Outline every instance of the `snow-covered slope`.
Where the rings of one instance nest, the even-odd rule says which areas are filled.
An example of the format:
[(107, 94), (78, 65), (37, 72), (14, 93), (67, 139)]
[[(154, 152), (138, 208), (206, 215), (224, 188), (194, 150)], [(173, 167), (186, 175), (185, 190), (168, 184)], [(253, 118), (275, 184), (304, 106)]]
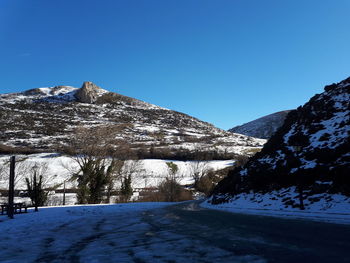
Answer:
[(257, 119), (241, 125), (239, 126), (234, 127), (228, 130), (229, 131), (235, 133), (242, 134), (253, 137), (265, 139), (269, 139), (277, 130), (279, 128), (282, 126), (285, 119), (290, 110), (285, 110), (287, 111), (282, 111), (271, 114)]
[(207, 200), (201, 204), (201, 206), (212, 209), (224, 210), (229, 212), (269, 216), (288, 218), (306, 219), (310, 220), (328, 222), (342, 224), (350, 224), (350, 197), (345, 195), (325, 193), (314, 195), (311, 198), (304, 200), (305, 206), (305, 210), (300, 210), (299, 207), (286, 206), (285, 201), (286, 199), (291, 200), (299, 198), (296, 188), (292, 187), (266, 193), (256, 193), (252, 192), (248, 193), (240, 193), (228, 202), (217, 204), (211, 204), (211, 200)]
[(243, 168), (236, 169), (226, 178), (220, 182), (215, 190), (213, 201), (218, 202), (233, 200), (234, 196), (243, 192), (267, 192), (289, 188), (296, 185), (299, 192), (298, 198), (281, 196), (282, 202), (285, 206), (294, 207), (302, 206), (300, 199), (305, 199), (305, 206), (309, 203), (318, 202), (323, 198), (324, 193), (332, 194), (337, 193), (350, 196), (350, 78), (339, 83), (326, 86), (325, 91), (312, 97), (308, 103), (294, 111), (290, 112), (283, 125), (263, 147), (262, 151), (253, 156)]
[(67, 144), (77, 127), (111, 127), (119, 131), (114, 135), (119, 139), (131, 144), (133, 149), (138, 152), (149, 153), (150, 149), (154, 150), (189, 151), (205, 149), (205, 152), (245, 154), (253, 153), (264, 144), (265, 140), (258, 139), (242, 135), (230, 133), (217, 128), (212, 125), (185, 114), (167, 109), (132, 98), (104, 90), (90, 82), (85, 82), (81, 88), (77, 88), (66, 86), (60, 86), (49, 88), (40, 88), (18, 93), (0, 95), (0, 146), (3, 145), (2, 150), (7, 149), (4, 145), (27, 151), (37, 150), (44, 151), (52, 151)]
[[(73, 173), (79, 171), (78, 163), (71, 157), (59, 154), (43, 153), (38, 154), (22, 155), (17, 155), (16, 177), (15, 186), (16, 190), (27, 190), (25, 177), (30, 175), (32, 170), (35, 165), (43, 169), (44, 179), (46, 188), (54, 188), (63, 189), (63, 182), (66, 181), (66, 188), (71, 189), (76, 188), (77, 184), (76, 180), (70, 180)], [(144, 188), (155, 187), (169, 176), (168, 162), (172, 162), (178, 167), (177, 176), (178, 182), (183, 185), (193, 184), (194, 180), (192, 176), (192, 164), (198, 161), (182, 161), (154, 159), (148, 159), (144, 160), (129, 160), (125, 162), (123, 169), (124, 177), (130, 173), (132, 180), (132, 188)], [(9, 160), (11, 155), (0, 155), (0, 189), (5, 191), (8, 187)], [(206, 170), (220, 170), (234, 165), (234, 160), (214, 160), (210, 161), (199, 161)], [(120, 187), (121, 178), (117, 178), (115, 184), (116, 188)], [(1, 166), (5, 169), (1, 170)]]

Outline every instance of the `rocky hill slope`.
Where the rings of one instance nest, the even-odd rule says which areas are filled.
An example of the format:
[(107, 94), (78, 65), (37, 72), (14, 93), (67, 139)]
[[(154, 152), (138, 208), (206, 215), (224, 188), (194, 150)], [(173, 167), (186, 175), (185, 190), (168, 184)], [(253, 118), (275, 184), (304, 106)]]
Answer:
[(242, 135), (229, 133), (217, 128), (212, 125), (185, 114), (167, 109), (102, 89), (91, 82), (85, 82), (81, 88), (76, 88), (68, 86), (60, 86), (34, 89), (19, 93), (5, 94), (0, 95), (0, 147), (2, 152), (17, 151), (55, 151), (61, 149), (73, 139), (78, 127), (96, 128), (101, 127), (115, 130), (115, 137), (124, 142), (130, 144), (132, 149), (139, 153), (143, 157), (152, 157), (169, 158), (178, 155), (183, 158), (187, 158), (191, 152), (198, 151), (210, 152), (216, 155), (238, 154), (249, 155), (259, 150), (266, 141)]
[(271, 114), (257, 119), (241, 125), (232, 128), (228, 130), (230, 132), (242, 134), (249, 136), (255, 137), (257, 138), (268, 139), (282, 126), (285, 119), (290, 110), (285, 110), (287, 111), (282, 111)]
[[(296, 207), (310, 204), (326, 198), (325, 194), (339, 193), (350, 196), (350, 78), (339, 83), (326, 86), (324, 92), (313, 97), (303, 106), (289, 113), (283, 125), (271, 138), (265, 145), (261, 151), (251, 158), (245, 166), (236, 169), (226, 178), (220, 182), (214, 191), (213, 203), (217, 203), (234, 200), (244, 193), (275, 193), (272, 199), (281, 201), (283, 205)], [(290, 194), (290, 191), (296, 191), (296, 194)]]

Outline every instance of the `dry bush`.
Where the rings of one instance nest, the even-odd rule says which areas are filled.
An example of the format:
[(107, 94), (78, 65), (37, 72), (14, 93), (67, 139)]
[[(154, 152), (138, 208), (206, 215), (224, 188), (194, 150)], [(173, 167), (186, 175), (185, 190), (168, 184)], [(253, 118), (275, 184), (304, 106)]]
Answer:
[(237, 155), (234, 157), (235, 161), (235, 167), (239, 167), (243, 166), (249, 161), (249, 157), (244, 155)]
[(184, 188), (184, 187), (177, 183), (173, 181), (169, 180), (165, 180), (159, 185), (157, 190), (151, 191), (149, 191), (142, 193), (142, 197), (137, 201), (144, 202), (179, 202), (189, 200), (193, 200), (193, 197), (192, 192)]
[(166, 179), (159, 184), (157, 191), (153, 191), (139, 200), (141, 201), (145, 201), (168, 202), (176, 202), (188, 200), (193, 200), (191, 192), (187, 190), (182, 186), (178, 183), (178, 179), (182, 176), (179, 173), (178, 167), (175, 163), (171, 162), (167, 162), (168, 172)]
[(214, 188), (216, 184), (211, 178), (210, 176), (205, 176), (198, 181), (195, 189), (200, 192), (206, 194), (204, 195), (209, 196), (212, 191)]
[(194, 187), (197, 191), (198, 190), (197, 187), (200, 180), (208, 174), (209, 170), (209, 162), (203, 161), (191, 161), (190, 163), (189, 161), (189, 166), (192, 178), (193, 178), (194, 182)]
[(211, 170), (208, 171), (206, 175), (201, 178), (198, 182), (196, 189), (198, 191), (203, 193), (207, 196), (210, 196), (213, 190), (218, 183), (220, 181), (227, 176), (230, 171), (234, 169), (233, 167), (228, 167), (223, 169), (215, 171)]
[(164, 200), (163, 196), (159, 192), (157, 188), (153, 189), (155, 190), (141, 192), (138, 201), (141, 202), (160, 202), (164, 201)]

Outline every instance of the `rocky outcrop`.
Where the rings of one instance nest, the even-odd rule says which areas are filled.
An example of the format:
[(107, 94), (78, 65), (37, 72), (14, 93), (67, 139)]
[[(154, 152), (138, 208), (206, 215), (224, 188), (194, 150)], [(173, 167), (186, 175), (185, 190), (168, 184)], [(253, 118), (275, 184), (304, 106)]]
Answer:
[(65, 86), (59, 85), (61, 86), (56, 86), (52, 88), (51, 89), (49, 94), (54, 96), (57, 95), (62, 94), (66, 92), (66, 90), (69, 90), (73, 88), (70, 86)]
[(31, 89), (24, 92), (23, 94), (27, 96), (34, 95), (43, 95), (47, 94), (40, 89), (40, 88), (34, 88), (36, 89)]
[(309, 193), (314, 192), (340, 193), (350, 195), (350, 78), (339, 83), (326, 86), (324, 92), (313, 97), (303, 106), (289, 113), (284, 123), (264, 146), (262, 150), (249, 160), (245, 166), (234, 170), (230, 175), (220, 182), (214, 191), (214, 197), (217, 196), (216, 201), (221, 202), (218, 197), (226, 195), (226, 200), (239, 193), (252, 191), (259, 192), (268, 192), (292, 186), (296, 186), (303, 189)]
[(76, 91), (75, 96), (77, 98), (78, 102), (87, 103), (91, 103), (89, 104), (95, 103), (99, 96), (102, 92), (103, 90), (92, 82), (84, 82), (81, 88)]
[(252, 121), (239, 126), (234, 127), (228, 130), (228, 131), (233, 133), (237, 133), (253, 137), (264, 139), (268, 139), (283, 125), (284, 121), (288, 114), (292, 110), (285, 110), (287, 111), (282, 111), (271, 114)]

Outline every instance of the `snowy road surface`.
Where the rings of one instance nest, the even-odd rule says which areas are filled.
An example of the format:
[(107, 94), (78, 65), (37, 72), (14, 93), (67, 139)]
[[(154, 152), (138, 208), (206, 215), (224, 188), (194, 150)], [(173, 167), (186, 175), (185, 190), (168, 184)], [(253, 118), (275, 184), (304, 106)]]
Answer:
[(15, 220), (10, 220), (0, 216), (0, 262), (160, 262), (298, 262), (350, 262), (350, 226), (299, 220), (284, 219), (252, 215), (235, 214), (200, 208), (196, 202), (189, 202), (170, 206), (164, 203), (144, 203), (98, 206), (65, 207), (41, 209), (39, 213), (30, 213), (16, 216)]

